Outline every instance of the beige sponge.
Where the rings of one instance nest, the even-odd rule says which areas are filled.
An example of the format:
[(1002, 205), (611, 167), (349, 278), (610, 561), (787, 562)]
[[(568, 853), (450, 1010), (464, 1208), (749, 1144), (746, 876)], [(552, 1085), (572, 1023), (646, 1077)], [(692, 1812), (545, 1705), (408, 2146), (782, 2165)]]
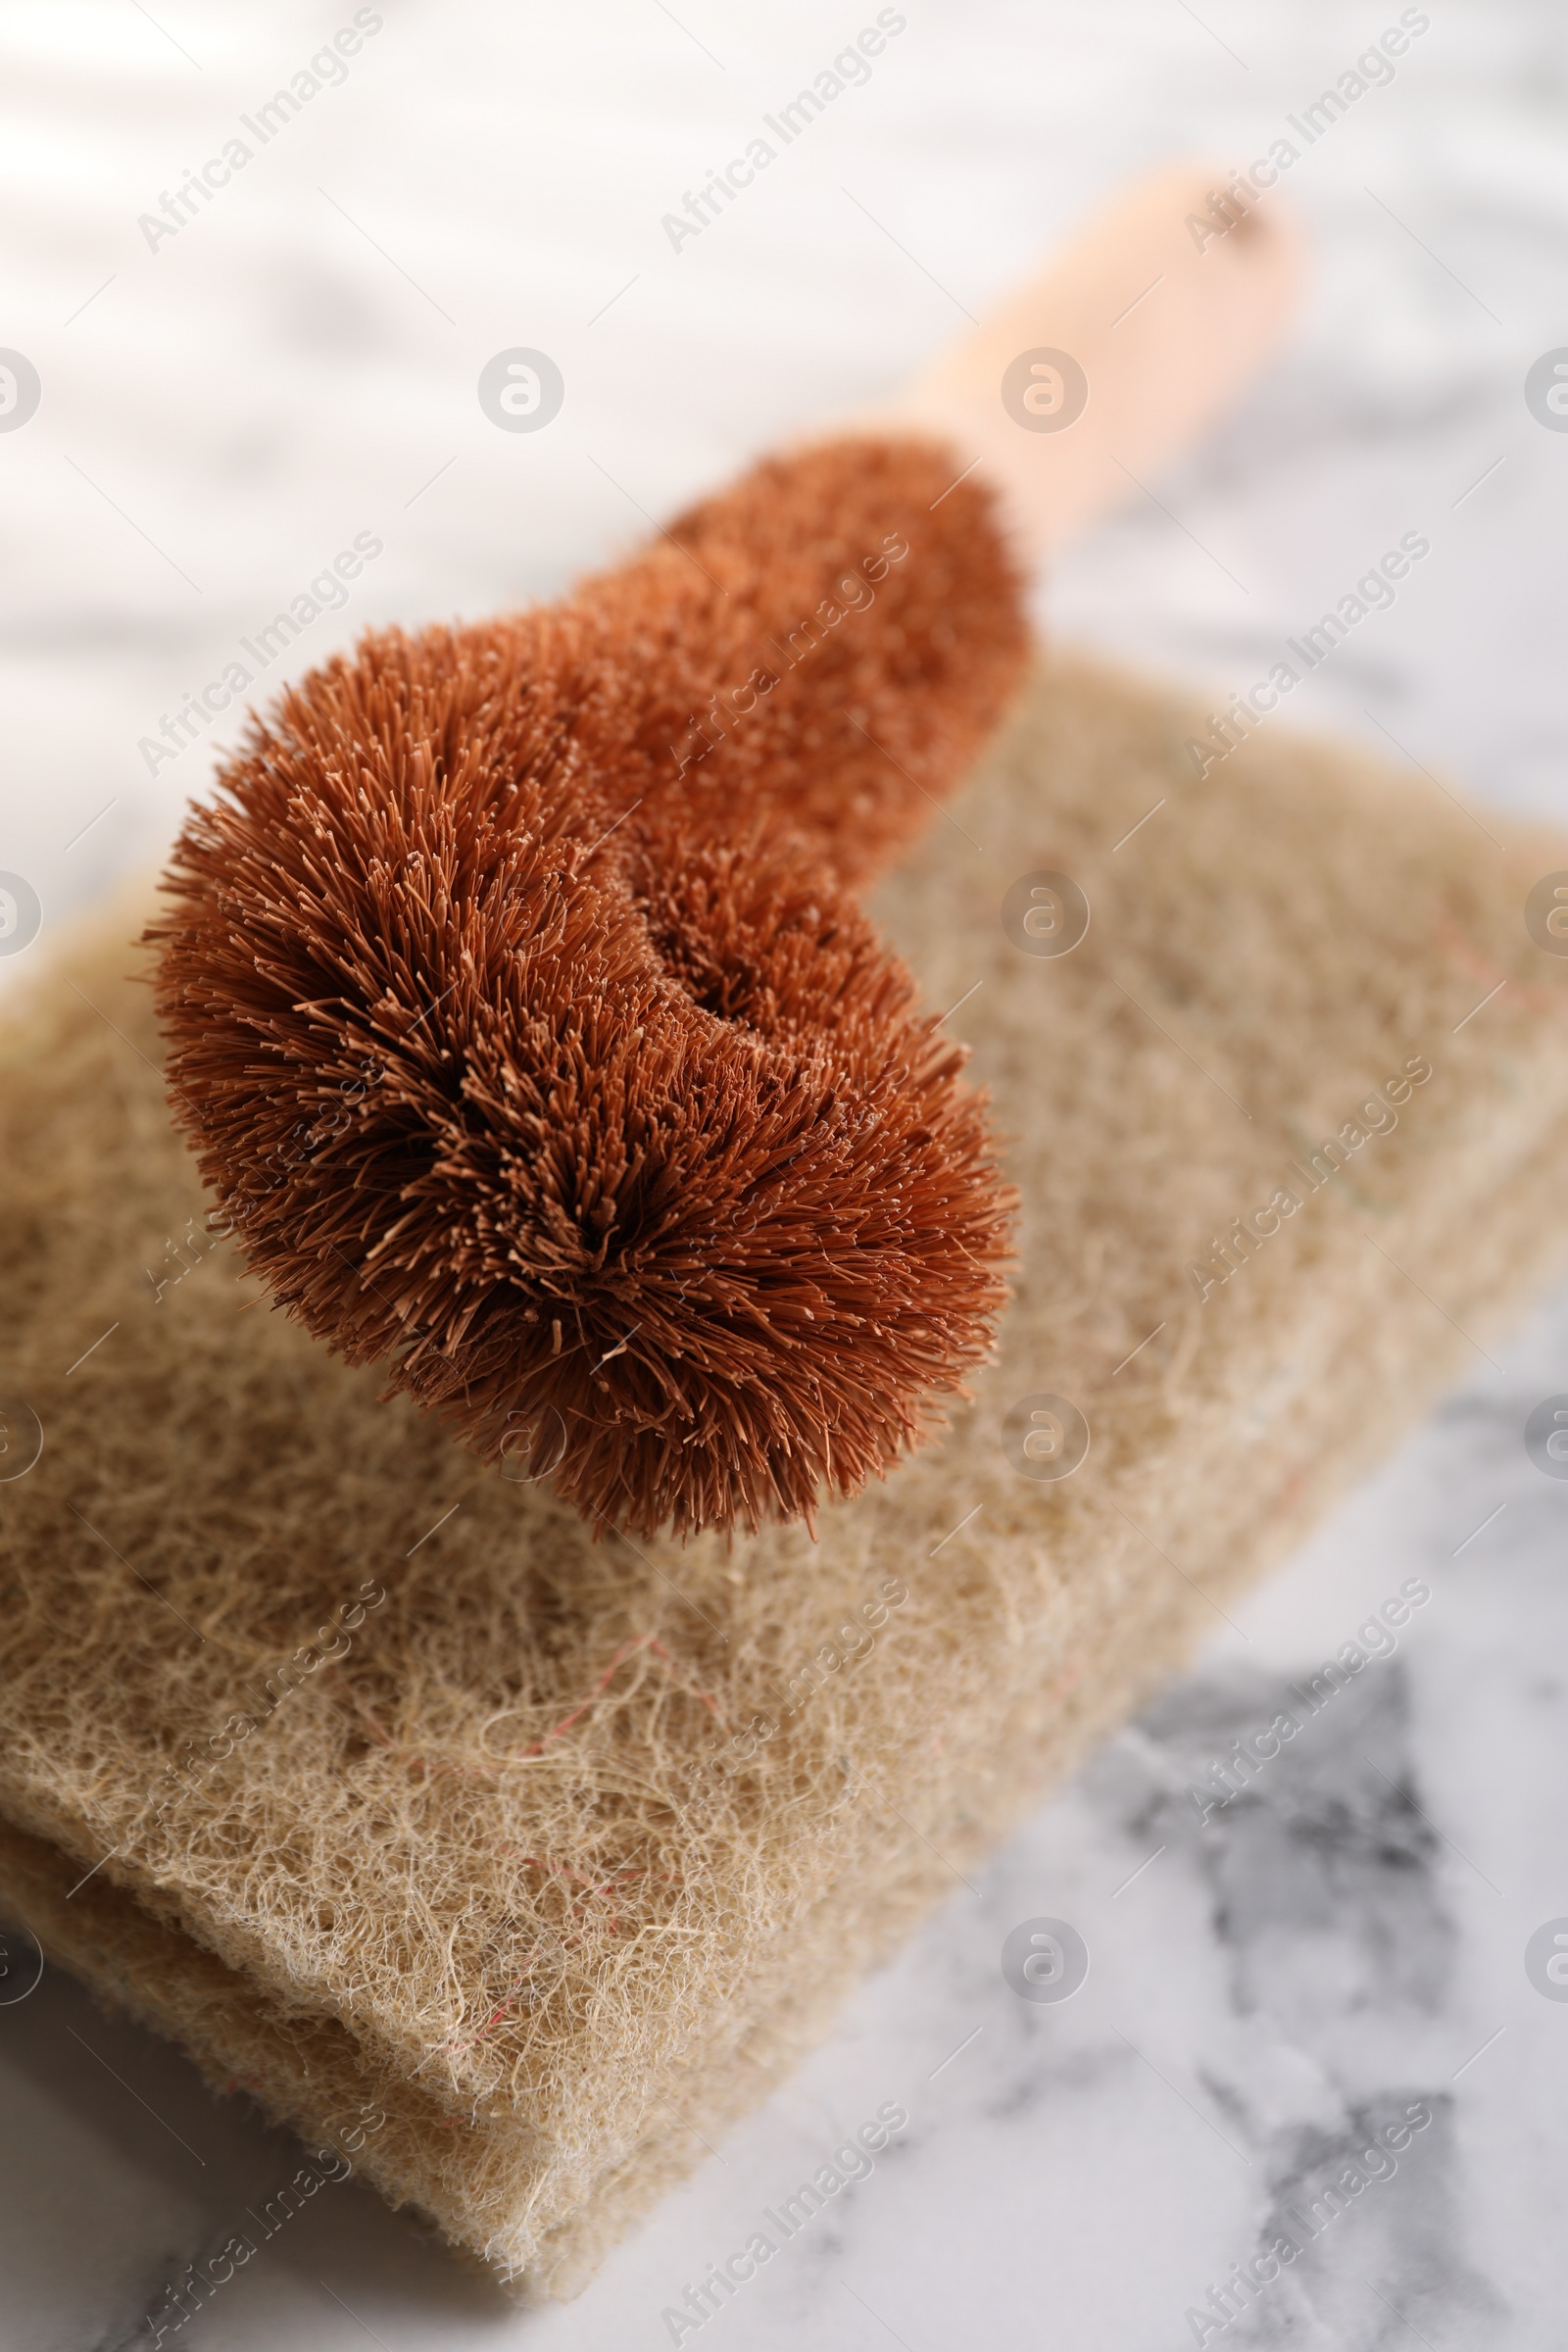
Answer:
[(1102, 1734), (1187, 1657), (1228, 1596), (1285, 1549), (1568, 1254), (1568, 966), (1526, 929), (1526, 898), (1568, 847), (1464, 811), (1436, 787), (1264, 724), (1200, 779), (1187, 742), (1210, 731), (1178, 698), (1082, 664), (1054, 661), (974, 787), (882, 898), (882, 915), (990, 1085), (1024, 1206), (1015, 1293), (997, 1356), (946, 1438), (851, 1504), (748, 1542), (599, 1543), (538, 1484), (485, 1469), (271, 1310), (208, 1221), (165, 1108), (148, 990), (132, 981), (131, 914), (40, 977), (3, 1043), (0, 1242), (6, 1255), (0, 1503), (0, 1886), (52, 1954), (310, 2135), (353, 2142), (365, 2173), (511, 2280), (569, 2292), (634, 2217), (822, 2034), (851, 1984)]

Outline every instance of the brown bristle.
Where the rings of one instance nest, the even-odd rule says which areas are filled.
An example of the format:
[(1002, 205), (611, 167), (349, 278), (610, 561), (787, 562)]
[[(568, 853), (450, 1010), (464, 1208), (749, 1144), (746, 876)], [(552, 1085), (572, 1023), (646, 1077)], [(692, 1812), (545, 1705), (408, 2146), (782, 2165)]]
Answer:
[(387, 1359), (392, 1385), (441, 1412), (481, 1455), (540, 1472), (599, 1526), (685, 1533), (796, 1515), (884, 1470), (983, 1354), (1002, 1297), (1011, 1202), (991, 1158), (982, 1100), (959, 1082), (961, 1060), (851, 897), (923, 822), (993, 728), (1020, 675), (1026, 643), (1017, 586), (984, 498), (940, 447), (861, 439), (767, 463), (564, 605), (471, 628), (376, 633), (292, 689), (223, 771), (220, 798), (191, 811), (172, 858), (159, 981), (172, 1102), (249, 1258), (278, 1300), (354, 1363)]

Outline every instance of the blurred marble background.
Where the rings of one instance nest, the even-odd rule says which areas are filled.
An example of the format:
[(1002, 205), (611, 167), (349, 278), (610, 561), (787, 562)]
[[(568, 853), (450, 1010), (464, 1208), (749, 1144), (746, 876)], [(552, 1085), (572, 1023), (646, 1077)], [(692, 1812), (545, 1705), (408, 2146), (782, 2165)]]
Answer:
[[(159, 855), (222, 728), (150, 771), (138, 744), (361, 532), (383, 550), (269, 675), (293, 674), (375, 620), (472, 614), (560, 588), (772, 440), (876, 396), (956, 330), (1124, 175), (1187, 152), (1245, 164), (1401, 15), (1397, 6), (1186, 0), (913, 0), (877, 65), (719, 220), (673, 252), (660, 221), (876, 15), (815, 0), (783, 11), (719, 0), (607, 0), (592, 13), (380, 0), (347, 68), (177, 231), (151, 246), (138, 224), (357, 12), (166, 0), (10, 0), (0, 10), (0, 183), (7, 221), (0, 338), (39, 371), (38, 413), (0, 440), (0, 865), (33, 882), (48, 934)], [(747, 2352), (1062, 2344), (1159, 2352), (1200, 2340), (1340, 2348), (1559, 2345), (1568, 2010), (1526, 1976), (1526, 1942), (1568, 1909), (1567, 1486), (1540, 1475), (1520, 1434), (1534, 1404), (1568, 1385), (1568, 1299), (1541, 1311), (1215, 1640), (1200, 1670), (1116, 1741), (856, 2000), (834, 2043), (716, 2151), (570, 2308), (517, 2314), (355, 2182), (325, 2193), (180, 2332), (196, 2352), (514, 2345), (544, 2352), (669, 2343), (663, 2310), (880, 2102), (902, 2100), (911, 2121), (875, 2167), (702, 2333)], [(1296, 345), (1233, 428), (1071, 553), (1039, 595), (1049, 628), (1166, 673), (1240, 685), (1406, 529), (1428, 534), (1433, 556), (1296, 698), (1294, 720), (1356, 736), (1499, 803), (1568, 817), (1562, 652), (1568, 442), (1526, 408), (1526, 370), (1568, 338), (1568, 24), (1543, 0), (1437, 0), (1397, 69), (1300, 156), (1288, 190), (1313, 230), (1318, 270)], [(153, 2339), (144, 2316), (293, 2169), (292, 2147), (47, 1968), (35, 1991), (16, 1952), (0, 1987), (0, 2352), (102, 2352)], [(1432, 1597), (1257, 1785), (1200, 1828), (1189, 1783), (1411, 1578)], [(1246, 2310), (1208, 2302), (1395, 2117), (1429, 2118)], [(1015, 1998), (998, 1965), (1008, 1931), (1040, 1915), (1070, 1920), (1093, 1956), (1087, 1984), (1059, 2007)], [(481, 366), (516, 344), (556, 359), (567, 399), (548, 433), (498, 433), (474, 398)]]

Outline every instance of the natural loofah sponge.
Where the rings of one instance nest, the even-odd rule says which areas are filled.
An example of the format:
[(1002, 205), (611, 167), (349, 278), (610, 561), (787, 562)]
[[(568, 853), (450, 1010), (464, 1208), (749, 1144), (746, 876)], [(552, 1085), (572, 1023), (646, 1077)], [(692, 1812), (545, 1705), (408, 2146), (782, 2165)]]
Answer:
[[(451, 1446), (439, 1425), (318, 1347), (206, 1241), (193, 1165), (167, 1123), (148, 994), (125, 979), (127, 919), (112, 920), (0, 1038), (0, 1248), (8, 1319), (0, 1407), (29, 1407), (43, 1433), (35, 1466), (0, 1489), (0, 1880), (46, 1948), (305, 2132), (337, 2139), (389, 2197), (415, 2202), (502, 2276), (562, 2291), (821, 2034), (854, 1982), (1086, 1748), (1182, 1661), (1224, 1605), (1406, 1427), (1472, 1349), (1568, 1255), (1560, 1175), (1568, 1143), (1568, 962), (1534, 945), (1521, 917), (1532, 885), (1568, 867), (1568, 847), (1486, 817), (1506, 854), (1428, 783), (1265, 724), (1198, 781), (1184, 743), (1205, 723), (1177, 697), (1058, 662), (956, 814), (885, 888), (876, 908), (937, 1003), (957, 1001), (1024, 1199), (1018, 1273), (995, 1360), (945, 1441), (805, 1529), (596, 1545), (580, 1517)], [(999, 919), (1009, 886), (1047, 870), (1074, 878), (1094, 918), (1071, 955), (1035, 956)], [(1047, 1396), (1077, 1409), (1093, 1441), (1070, 1477), (1027, 1450)], [(363, 2109), (385, 2124), (342, 2139)]]
[(483, 1458), (540, 1465), (596, 1524), (682, 1532), (811, 1513), (818, 1490), (848, 1494), (887, 1467), (984, 1354), (1001, 1299), (1010, 1205), (955, 1044), (851, 897), (955, 785), (1006, 706), (1024, 660), (1018, 587), (984, 495), (939, 446), (853, 439), (765, 464), (563, 606), (468, 629), (378, 634), (292, 689), (222, 773), (220, 798), (191, 814), (173, 857), (159, 983), (173, 1106), (253, 1267), (309, 1329), (444, 1415)]

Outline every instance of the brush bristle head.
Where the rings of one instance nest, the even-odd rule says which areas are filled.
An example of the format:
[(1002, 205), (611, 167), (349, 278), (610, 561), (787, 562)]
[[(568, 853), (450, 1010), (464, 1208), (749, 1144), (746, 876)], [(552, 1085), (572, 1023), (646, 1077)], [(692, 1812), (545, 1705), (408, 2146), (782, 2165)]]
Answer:
[(557, 608), (471, 629), (377, 633), (284, 695), (185, 823), (167, 881), (172, 910), (156, 931), (172, 1102), (249, 1264), (282, 1304), (353, 1362), (373, 1362), (512, 1477), (545, 1477), (599, 1527), (684, 1533), (811, 1513), (821, 1493), (850, 1494), (919, 1440), (984, 1355), (1003, 1296), (1011, 1205), (961, 1060), (848, 891), (888, 858), (973, 756), (1018, 678), (1024, 643), (1015, 584), (978, 493), (929, 505), (952, 477), (945, 452), (864, 442), (768, 466), (674, 526), (671, 539)]

